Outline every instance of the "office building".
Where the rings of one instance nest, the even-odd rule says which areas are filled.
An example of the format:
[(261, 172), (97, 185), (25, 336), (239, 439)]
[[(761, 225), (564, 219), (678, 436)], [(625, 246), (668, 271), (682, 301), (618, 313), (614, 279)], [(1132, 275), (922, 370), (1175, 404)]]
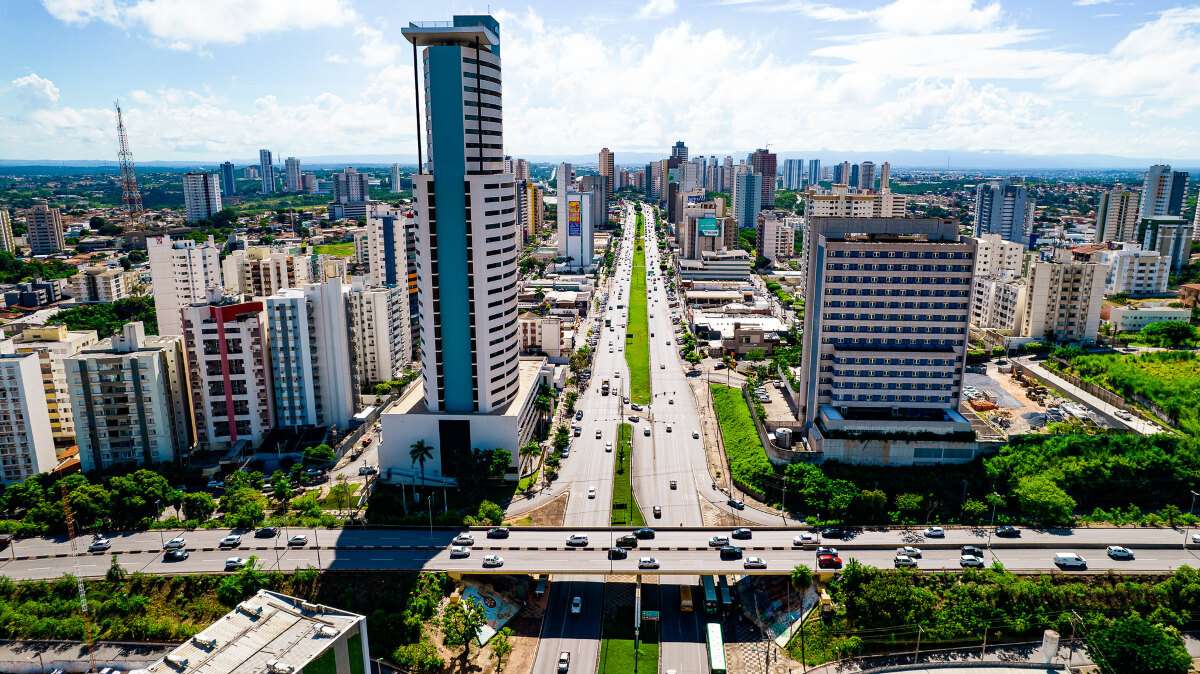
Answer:
[(856, 192), (846, 185), (835, 181), (828, 190), (810, 187), (805, 195), (805, 215), (813, 217), (868, 218), (902, 218), (906, 215), (907, 196), (889, 191), (873, 192)]
[(804, 179), (804, 159), (785, 159), (783, 167), (783, 185), (784, 189), (796, 191), (803, 189)]
[(596, 206), (593, 193), (569, 191), (564, 192), (560, 190), (559, 195), (557, 215), (558, 223), (558, 256), (566, 259), (566, 267), (579, 271), (589, 271), (592, 267), (594, 252), (594, 219), (593, 210)]
[(358, 391), (368, 391), (376, 384), (398, 378), (411, 363), (412, 350), (408, 292), (405, 285), (393, 287), (369, 287), (359, 278), (355, 278), (347, 296), (351, 345), (351, 362)]
[(794, 253), (794, 238), (795, 232), (800, 226), (801, 218), (795, 217), (784, 211), (763, 211), (758, 214), (756, 221), (756, 243), (758, 254), (774, 263), (793, 257)]
[(528, 160), (519, 158), (514, 161), (513, 171), (514, 179), (518, 181), (530, 181), (530, 165)]
[(368, 213), (366, 229), (367, 237), (367, 265), (370, 284), (375, 286), (390, 287), (406, 287), (408, 253), (407, 255), (404, 219), (396, 210), (385, 204), (373, 204)]
[(369, 184), (367, 174), (358, 173), (353, 167), (348, 167), (341, 172), (333, 174), (333, 199), (328, 205), (330, 219), (354, 219), (366, 217), (369, 203)]
[(65, 449), (75, 443), (75, 428), (64, 360), (99, 341), (96, 330), (70, 331), (63, 325), (49, 325), (42, 327), (29, 327), (13, 338), (13, 349), (16, 354), (32, 353), (38, 356), (39, 369), (43, 378), (45, 406), (48, 412), (51, 434), (57, 446)]
[(35, 204), (27, 212), (27, 241), (29, 245), (31, 255), (48, 255), (60, 252), (66, 247), (63, 224), (60, 210), (56, 208), (51, 208), (45, 204)]
[(545, 225), (544, 193), (541, 187), (530, 181), (526, 186), (528, 206), (526, 213), (526, 220), (524, 224), (527, 240), (535, 238)]
[(821, 452), (823, 457), (850, 463), (909, 464), (970, 461), (978, 450), (970, 424), (958, 411), (966, 353), (975, 255), (975, 240), (960, 236), (956, 225), (936, 219), (842, 218), (808, 218), (809, 238), (799, 414), (808, 450)]
[(604, 187), (604, 177), (596, 175), (580, 177), (576, 183), (576, 192), (591, 194), (591, 221), (594, 229), (604, 228), (608, 223), (608, 202), (605, 196)]
[(260, 172), (258, 166), (247, 166), (242, 169), (242, 177), (247, 180), (260, 180)]
[(1094, 241), (1099, 244), (1111, 241), (1128, 242), (1136, 242), (1140, 208), (1140, 192), (1128, 189), (1121, 185), (1117, 185), (1112, 189), (1101, 193), (1097, 204), (1095, 226), (1096, 231)]
[(151, 277), (151, 289), (154, 299), (159, 335), (183, 335), (181, 309), (190, 304), (207, 299), (210, 290), (223, 287), (220, 260), (220, 247), (216, 245), (210, 236), (204, 245), (188, 239), (173, 241), (168, 236), (147, 237), (146, 241)]
[(419, 360), (420, 356), (419, 342), (420, 330), (420, 313), (419, 300), (420, 285), (418, 281), (419, 264), (417, 258), (419, 248), (417, 242), (418, 227), (416, 222), (415, 213), (410, 211), (405, 213), (404, 220), (404, 226), (406, 250), (406, 263), (410, 326), (410, 333), (409, 340), (412, 346), (411, 360)]
[(276, 428), (334, 428), (345, 431), (354, 415), (356, 395), (351, 368), (347, 302), (340, 279), (282, 289), (265, 299), (275, 420)]
[(311, 173), (305, 173), (302, 175), (303, 191), (308, 194), (316, 194), (319, 190), (319, 186), (318, 181), (315, 175)]
[(751, 228), (756, 226), (757, 216), (762, 207), (762, 175), (746, 171), (735, 176), (733, 186), (733, 218), (739, 228)]
[(111, 303), (131, 295), (132, 277), (136, 279), (136, 273), (127, 272), (120, 268), (112, 268), (101, 266), (82, 267), (73, 279), (74, 283), (73, 295), (77, 302), (84, 303)]
[(614, 153), (606, 147), (600, 150), (598, 158), (599, 175), (604, 178), (605, 186), (605, 196), (606, 200), (611, 199), (614, 191), (615, 170)]
[(761, 148), (756, 150), (747, 158), (753, 172), (761, 176), (760, 190), (761, 194), (761, 208), (774, 208), (777, 168), (777, 155), (765, 149)]
[(677, 159), (680, 163), (688, 161), (689, 153), (688, 148), (684, 142), (681, 140), (675, 142), (671, 149), (670, 156), (671, 159)]
[(975, 211), (975, 236), (981, 236), (988, 233), (1000, 234), (1004, 239), (1027, 246), (1031, 244), (1034, 204), (1023, 185), (1015, 184), (1006, 179), (981, 182), (976, 188)]
[[(518, 225), (515, 215), (512, 174), (504, 174), (499, 23), (487, 15), (457, 16), (448, 23), (411, 24), (401, 32), (419, 51), (420, 62), (424, 64), (425, 109), (416, 116), (422, 120), (428, 171), (414, 176), (423, 390), (410, 393), (382, 415), (383, 438), (379, 452), (383, 480), (408, 479), (419, 471), (409, 456), (412, 443), (422, 441), (433, 450), (423, 467), (426, 480), (445, 485), (465, 463), (454, 458), (473, 449), (502, 448), (512, 453), (514, 465), (520, 444), (531, 437), (537, 388), (543, 380), (542, 361), (523, 361), (518, 357), (517, 302)], [(557, 174), (561, 214), (568, 208), (561, 202), (569, 184), (561, 170)], [(487, 74), (468, 80), (463, 73)]]
[(259, 166), (258, 176), (261, 181), (261, 194), (274, 194), (276, 190), (275, 171), (273, 163), (272, 154), (269, 149), (260, 149), (259, 154), (260, 163)]
[(976, 238), (976, 277), (988, 277), (1009, 278), (1021, 276), (1023, 272), (1026, 249), (1021, 244), (1008, 241), (998, 234), (987, 234)]
[[(736, 244), (737, 227), (733, 219), (725, 214), (725, 200), (719, 197), (712, 200), (689, 203), (683, 207), (676, 236), (680, 249), (679, 257), (688, 260), (700, 260), (703, 253), (724, 251)], [(729, 243), (732, 238), (733, 244)]]
[(555, 179), (556, 193), (561, 195), (573, 189), (575, 177), (573, 165), (569, 163), (560, 163), (557, 167), (554, 175)]
[(6, 207), (0, 207), (0, 251), (15, 254), (16, 250), (12, 228), (11, 217), (9, 211)]
[(858, 190), (860, 189), (859, 176), (860, 167), (857, 163), (850, 166), (850, 175), (848, 185), (851, 189)]
[(183, 177), (183, 187), (186, 222), (193, 223), (208, 220), (222, 209), (221, 193), (217, 174), (188, 172)]
[(809, 160), (807, 170), (807, 182), (810, 188), (818, 186), (822, 176), (820, 160), (816, 159)]
[(1148, 170), (1143, 183), (1139, 216), (1143, 219), (1165, 216), (1181, 216), (1189, 175), (1183, 171), (1173, 171), (1171, 165), (1153, 165)]
[(1110, 310), (1108, 321), (1117, 332), (1130, 333), (1140, 332), (1145, 327), (1154, 323), (1168, 322), (1189, 323), (1191, 318), (1191, 309), (1184, 307), (1154, 306), (1143, 305), (1116, 306)]
[(299, 159), (295, 157), (287, 157), (285, 160), (285, 191), (294, 193), (303, 191), (301, 163)]
[(131, 322), (123, 326), (121, 333), (92, 345), (65, 359), (66, 378), (69, 386), (81, 467), (84, 472), (109, 469), (121, 465), (152, 465), (175, 462), (186, 457), (192, 447), (194, 425), (186, 372), (182, 338), (178, 336), (146, 336), (142, 322)]
[(1028, 279), (1020, 335), (1046, 341), (1062, 343), (1089, 343), (1095, 341), (1098, 330), (1104, 293), (1106, 270), (1103, 265), (1089, 262), (1038, 261), (1031, 263)]
[(850, 174), (850, 162), (844, 161), (833, 167), (833, 184), (838, 185), (844, 185), (849, 186)]
[(874, 163), (870, 161), (864, 161), (859, 166), (859, 176), (857, 186), (860, 190), (874, 190), (876, 176)]
[(37, 474), (52, 471), (57, 465), (55, 446), (46, 405), (43, 401), (43, 380), (39, 365), (39, 356), (31, 353), (14, 353), (11, 340), (0, 340), (0, 480), (7, 485)]
[(271, 371), (267, 342), (266, 320), (262, 301), (243, 302), (239, 296), (223, 296), (219, 290), (213, 292), (208, 301), (189, 304), (183, 308), (184, 346), (186, 351), (192, 408), (194, 412), (196, 445), (199, 450), (224, 452), (230, 450), (257, 449), (273, 426)]
[(309, 267), (304, 257), (283, 249), (264, 246), (251, 246), (228, 254), (222, 262), (222, 272), (225, 288), (235, 293), (244, 294), (254, 298), (268, 297), (285, 288), (297, 288), (309, 281)]
[(390, 168), (390, 191), (393, 193), (398, 193), (402, 191), (402, 179), (401, 166), (397, 163), (393, 163)]
[(221, 192), (223, 196), (235, 196), (237, 193), (234, 163), (226, 161), (221, 164), (220, 169), (220, 174)]
[(1190, 255), (1192, 227), (1180, 216), (1157, 216), (1143, 219), (1138, 225), (1137, 241), (1143, 250), (1156, 250), (1167, 260), (1173, 273), (1182, 270), (1188, 263)]

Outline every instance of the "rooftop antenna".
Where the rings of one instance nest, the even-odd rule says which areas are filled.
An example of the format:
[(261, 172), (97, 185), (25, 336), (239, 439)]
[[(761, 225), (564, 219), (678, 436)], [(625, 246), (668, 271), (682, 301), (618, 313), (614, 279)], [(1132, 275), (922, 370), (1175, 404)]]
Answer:
[(141, 196), (137, 184), (133, 160), (128, 141), (119, 100), (114, 103), (117, 119), (117, 131), (119, 147), (120, 178), (122, 190), (122, 202), (132, 224), (137, 216), (143, 209)]

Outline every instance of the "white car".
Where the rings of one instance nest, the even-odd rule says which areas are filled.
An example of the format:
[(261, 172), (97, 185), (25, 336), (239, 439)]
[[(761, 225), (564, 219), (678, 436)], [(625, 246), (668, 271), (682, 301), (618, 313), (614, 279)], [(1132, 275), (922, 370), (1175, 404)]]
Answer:
[(932, 526), (925, 529), (924, 536), (928, 538), (945, 538), (945, 532), (943, 528), (935, 526)]
[(306, 546), (308, 541), (307, 536), (302, 534), (298, 534), (290, 537), (287, 542), (288, 546), (301, 547)]
[(500, 555), (490, 554), (483, 558), (483, 567), (487, 568), (494, 567), (499, 567), (503, 565), (504, 561)]
[(235, 556), (226, 559), (225, 562), (224, 567), (226, 571), (230, 571), (240, 569), (246, 565), (247, 561), (246, 559)]
[(1115, 560), (1131, 560), (1135, 559), (1134, 553), (1129, 549), (1123, 546), (1111, 545), (1113, 546), (1107, 546), (1106, 552), (1109, 557)]
[(470, 556), (471, 550), (465, 546), (452, 546), (449, 551), (450, 556), (452, 559), (457, 558), (466, 558)]
[(175, 537), (167, 541), (163, 546), (164, 550), (182, 549), (186, 547), (186, 540), (181, 536)]
[(560, 652), (559, 658), (557, 664), (557, 672), (562, 673), (568, 672), (570, 661), (570, 652)]
[(578, 534), (571, 534), (566, 540), (566, 545), (571, 546), (587, 546), (589, 541), (588, 537), (586, 535)]
[(452, 540), (452, 544), (462, 546), (470, 546), (474, 544), (474, 539), (472, 534), (468, 532), (465, 532), (458, 535)]
[(721, 547), (729, 544), (729, 537), (723, 536), (715, 535), (709, 538), (708, 545), (710, 547)]
[(596, 488), (593, 486), (589, 486), (587, 493), (587, 497), (590, 499), (596, 498)]
[(905, 546), (897, 549), (897, 555), (904, 555), (913, 558), (922, 558), (922, 551), (918, 548), (911, 546)]
[(918, 565), (917, 561), (909, 556), (901, 554), (897, 554), (894, 558), (894, 568), (916, 568)]
[(1190, 539), (1192, 544), (1196, 545), (1200, 545), (1200, 533), (1196, 533), (1191, 535)]
[(805, 532), (793, 537), (792, 544), (794, 547), (798, 547), (815, 542), (815, 538), (811, 533)]
[(767, 569), (767, 564), (761, 557), (747, 557), (744, 563), (744, 569)]
[(695, 439), (699, 439), (700, 435), (698, 431), (693, 431), (692, 434), (692, 438)]
[(659, 569), (659, 563), (657, 559), (653, 557), (640, 557), (638, 563), (638, 569)]
[(605, 451), (608, 452), (612, 452), (613, 450), (613, 446), (611, 441), (605, 443)]
[(219, 542), (219, 547), (239, 547), (241, 540), (241, 535), (237, 534), (231, 534), (222, 538)]
[(574, 596), (571, 602), (570, 612), (575, 615), (581, 614), (582, 608), (582, 600), (581, 596)]
[(965, 554), (960, 556), (959, 561), (960, 566), (964, 568), (971, 567), (978, 568), (982, 568), (985, 566), (984, 561), (982, 558), (972, 555), (967, 555)]
[(99, 537), (94, 539), (88, 547), (89, 552), (102, 552), (108, 550), (111, 546), (111, 541), (108, 539), (103, 537)]

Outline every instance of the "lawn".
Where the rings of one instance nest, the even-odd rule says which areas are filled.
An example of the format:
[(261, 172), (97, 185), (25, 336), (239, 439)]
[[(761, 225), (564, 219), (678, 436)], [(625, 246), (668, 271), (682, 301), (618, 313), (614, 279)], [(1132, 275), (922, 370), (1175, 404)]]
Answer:
[(518, 482), (514, 493), (521, 494), (533, 488), (540, 476), (541, 468), (539, 468), (530, 474), (520, 478)]
[(1200, 361), (1194, 352), (1176, 352), (1147, 353), (1136, 355), (1082, 355), (1071, 358), (1068, 369), (1083, 379), (1113, 391), (1127, 398), (1144, 397), (1170, 417), (1173, 424), (1192, 435), (1200, 435)]
[(614, 476), (612, 491), (612, 502), (610, 520), (613, 525), (645, 526), (645, 521), (633, 495), (631, 480), (632, 448), (632, 438), (633, 428), (631, 424), (623, 423), (618, 426), (618, 441), (616, 447), (617, 456), (614, 465)]
[(629, 302), (629, 318), (627, 331), (625, 355), (630, 372), (630, 398), (633, 403), (649, 404), (651, 397), (651, 387), (649, 354), (646, 275), (643, 237), (645, 228), (643, 214), (639, 211), (637, 215), (637, 223)]
[(354, 242), (342, 242), (335, 243), (316, 245), (314, 250), (319, 254), (325, 254), (342, 257), (352, 257), (355, 253), (355, 246)]
[(710, 383), (710, 388), (731, 476), (740, 484), (762, 489), (775, 475), (775, 471), (767, 457), (758, 435), (749, 409), (739, 388)]
[(659, 640), (656, 624), (643, 622), (640, 631), (638, 645), (635, 654), (633, 627), (633, 607), (626, 605), (618, 608), (605, 619), (599, 661), (598, 674), (630, 674), (635, 671), (653, 674), (659, 671)]

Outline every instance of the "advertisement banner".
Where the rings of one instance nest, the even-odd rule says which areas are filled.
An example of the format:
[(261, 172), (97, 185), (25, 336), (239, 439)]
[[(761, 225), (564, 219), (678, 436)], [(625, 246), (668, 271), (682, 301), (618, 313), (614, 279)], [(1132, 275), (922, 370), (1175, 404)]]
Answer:
[(567, 202), (568, 214), (568, 236), (581, 236), (581, 202), (577, 200), (571, 200)]

